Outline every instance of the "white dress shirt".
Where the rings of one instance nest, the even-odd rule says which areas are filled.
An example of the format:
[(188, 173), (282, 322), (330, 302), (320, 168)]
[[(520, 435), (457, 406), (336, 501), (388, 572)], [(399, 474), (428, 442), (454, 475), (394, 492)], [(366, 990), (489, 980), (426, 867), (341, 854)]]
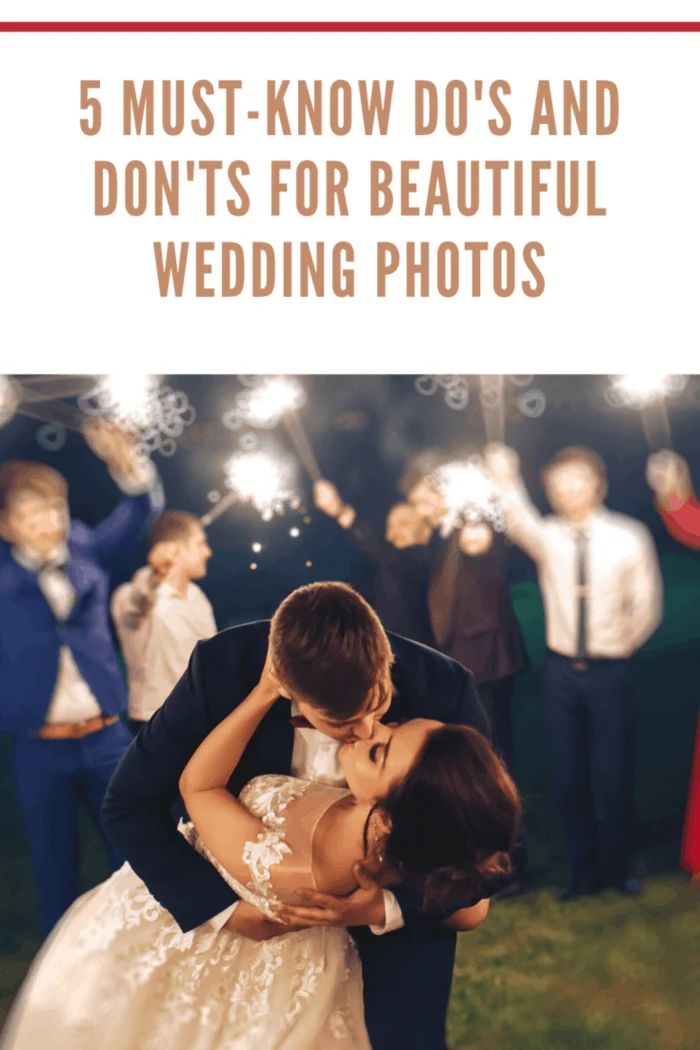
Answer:
[[(334, 786), (347, 786), (338, 758), (338, 752), (341, 742), (325, 735), (313, 728), (295, 728), (292, 758), (290, 772), (292, 776), (311, 782), (318, 782)], [(404, 924), (400, 907), (393, 893), (384, 890), (385, 924), (381, 926), (369, 926), (372, 932), (379, 935), (400, 929)], [(235, 903), (210, 920), (209, 924), (216, 930), (220, 930), (236, 908), (239, 901)], [(290, 717), (299, 716), (300, 712), (295, 704), (291, 704)]]
[[(46, 724), (70, 724), (81, 723), (102, 715), (101, 707), (81, 675), (68, 646), (60, 646), (59, 661), (56, 681), (49, 708), (45, 720)], [(15, 560), (26, 569), (37, 573), (37, 582), (57, 620), (66, 621), (75, 601), (75, 592), (63, 568), (70, 558), (68, 547), (64, 543), (46, 558), (29, 549), (21, 550), (13, 547), (12, 554)], [(153, 490), (160, 484), (155, 468), (150, 460), (127, 478), (110, 473), (114, 481), (125, 495), (140, 495)]]
[(523, 485), (501, 492), (507, 534), (536, 562), (545, 613), (548, 648), (569, 658), (576, 655), (578, 608), (575, 531), (582, 528), (588, 535), (587, 654), (590, 658), (623, 658), (632, 656), (657, 629), (662, 619), (663, 589), (659, 562), (651, 534), (642, 523), (601, 506), (579, 526), (553, 515), (543, 518), (530, 501)]
[(157, 587), (152, 606), (139, 622), (135, 629), (129, 626), (129, 615), (135, 594), (148, 587), (151, 569), (140, 569), (131, 581), (116, 589), (112, 599), (111, 610), (126, 665), (129, 690), (129, 715), (136, 720), (147, 721), (162, 705), (186, 669), (193, 649), (198, 641), (210, 638), (218, 632), (211, 605), (199, 586), (190, 581), (184, 597), (165, 581)]

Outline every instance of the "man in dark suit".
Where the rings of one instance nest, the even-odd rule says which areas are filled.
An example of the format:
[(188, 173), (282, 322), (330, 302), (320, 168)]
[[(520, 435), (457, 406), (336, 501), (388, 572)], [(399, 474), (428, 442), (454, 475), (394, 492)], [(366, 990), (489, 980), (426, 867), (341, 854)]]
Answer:
[[(385, 633), (375, 612), (348, 585), (322, 582), (298, 589), (283, 602), (272, 620), (229, 629), (196, 646), (187, 671), (165, 703), (135, 739), (117, 769), (105, 799), (103, 818), (107, 831), (156, 899), (174, 916), (183, 933), (210, 921), (218, 930), (225, 926), (254, 939), (268, 939), (280, 930), (237, 896), (213, 867), (178, 834), (173, 817), (183, 815), (177, 785), (185, 765), (202, 740), (246, 697), (260, 679), (268, 651), (284, 693), (253, 736), (228, 785), (235, 795), (255, 775), (277, 773), (338, 783), (333, 757), (344, 740), (372, 738), (379, 722), (394, 723), (420, 716), (474, 727), (491, 740), (489, 724), (480, 705), (472, 674), (452, 660), (414, 642)], [(366, 1022), (374, 1050), (444, 1050), (446, 1017), (457, 936), (442, 924), (443, 913), (425, 914), (420, 894), (398, 886), (392, 894), (372, 883), (343, 899), (316, 920), (310, 913), (299, 926), (331, 920), (354, 930), (363, 965)]]
[(431, 581), (428, 599), (431, 621), (438, 649), (469, 668), (474, 674), (480, 698), (493, 730), (495, 744), (512, 774), (514, 766), (512, 718), (511, 704), (515, 677), (527, 670), (529, 663), (521, 631), (511, 602), (508, 575), (508, 549), (502, 535), (493, 533), (487, 523), (479, 523), (479, 527), (490, 532), (489, 549), (472, 556), (462, 536), (471, 526), (451, 535)]
[[(128, 437), (108, 424), (96, 421), (86, 427), (85, 436), (94, 453), (104, 460), (125, 495), (113, 513), (94, 529), (70, 519), (65, 478), (52, 468), (39, 463), (10, 461), (0, 466), (0, 731), (12, 736), (12, 769), (17, 797), (25, 822), (37, 885), (41, 931), (45, 937), (79, 894), (80, 870), (78, 826), (80, 806), (84, 804), (101, 833), (100, 811), (107, 784), (132, 736), (118, 718), (127, 705), (127, 694), (110, 634), (108, 605), (110, 572), (135, 544), (149, 518), (163, 501), (153, 465), (142, 463)], [(110, 863), (117, 869), (124, 861), (105, 836)]]

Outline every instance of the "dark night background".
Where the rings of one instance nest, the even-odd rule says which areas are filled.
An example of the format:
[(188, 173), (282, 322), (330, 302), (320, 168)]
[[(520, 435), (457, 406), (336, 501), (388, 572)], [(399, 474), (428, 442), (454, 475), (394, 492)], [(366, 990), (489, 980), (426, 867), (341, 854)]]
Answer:
[[(472, 382), (468, 407), (457, 412), (446, 405), (441, 388), (430, 397), (417, 393), (412, 376), (303, 376), (308, 401), (301, 413), (322, 472), (339, 487), (342, 496), (378, 527), (398, 495), (397, 482), (409, 457), (429, 447), (459, 448), (460, 442), (479, 443), (483, 432), (477, 382)], [(232, 508), (212, 525), (210, 533), (214, 554), (204, 588), (213, 603), (220, 627), (270, 615), (277, 603), (294, 587), (314, 579), (344, 579), (367, 591), (372, 568), (336, 524), (312, 509), (308, 526), (294, 511), (265, 524), (253, 509)], [(528, 489), (540, 508), (546, 509), (537, 472), (550, 455), (564, 444), (584, 443), (602, 454), (609, 471), (608, 507), (641, 519), (652, 531), (660, 552), (674, 553), (700, 565), (700, 556), (684, 551), (668, 536), (655, 510), (643, 475), (647, 450), (637, 411), (609, 407), (603, 396), (603, 376), (546, 376), (534, 378), (531, 385), (544, 391), (548, 404), (541, 418), (525, 418), (516, 407), (516, 396), (523, 391), (507, 383), (508, 408), (507, 439), (519, 452)], [(220, 417), (242, 387), (235, 376), (191, 376), (167, 377), (172, 388), (184, 391), (198, 412), (195, 424), (186, 430), (172, 459), (154, 455), (164, 481), (169, 506), (202, 514), (211, 508), (206, 493), (221, 488), (223, 463), (237, 447), (237, 434), (223, 427)], [(62, 471), (69, 481), (72, 514), (90, 524), (100, 520), (116, 502), (117, 492), (105, 475), (104, 465), (93, 457), (78, 434), (69, 431), (64, 449), (47, 453), (35, 440), (39, 423), (18, 416), (0, 432), (0, 458), (26, 458), (48, 462)], [(683, 396), (669, 406), (676, 448), (688, 458), (694, 476), (700, 476), (700, 381), (692, 380)], [(513, 583), (535, 580), (534, 566), (515, 548), (512, 559)], [(271, 432), (260, 432), (262, 441), (292, 449), (283, 426)], [(115, 585), (143, 563), (144, 549), (136, 551)], [(307, 506), (311, 506), (309, 481), (300, 471), (300, 481)], [(288, 531), (296, 524), (302, 529), (299, 539), (292, 539)], [(253, 556), (251, 543), (263, 542), (263, 553)], [(259, 569), (248, 568), (254, 559)]]

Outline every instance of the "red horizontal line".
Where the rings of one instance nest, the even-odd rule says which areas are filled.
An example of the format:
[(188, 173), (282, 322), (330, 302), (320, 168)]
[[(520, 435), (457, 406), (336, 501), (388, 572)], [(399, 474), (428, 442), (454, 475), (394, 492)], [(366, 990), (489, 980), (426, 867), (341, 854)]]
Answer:
[(144, 22), (0, 22), (0, 32), (70, 33), (118, 33), (122, 32), (189, 33), (380, 33), (388, 32), (409, 33), (671, 33), (700, 33), (700, 22), (418, 22), (207, 22)]

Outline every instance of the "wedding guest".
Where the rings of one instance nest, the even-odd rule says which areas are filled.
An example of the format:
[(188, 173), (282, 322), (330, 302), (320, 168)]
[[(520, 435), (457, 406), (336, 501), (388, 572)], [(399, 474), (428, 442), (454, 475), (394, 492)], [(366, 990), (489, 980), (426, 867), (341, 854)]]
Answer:
[[(453, 532), (443, 546), (438, 564), (432, 575), (428, 596), (431, 624), (438, 649), (472, 671), (475, 677), (479, 696), (492, 728), (495, 746), (513, 776), (514, 770), (514, 743), (512, 705), (516, 677), (528, 668), (529, 663), (523, 639), (510, 597), (508, 578), (508, 548), (502, 535), (495, 534), (487, 521), (474, 521)], [(526, 891), (529, 874), (527, 845), (524, 836), (513, 856), (513, 873), (507, 885), (497, 896), (502, 899), (517, 896)]]
[(475, 676), (480, 699), (492, 726), (495, 744), (512, 773), (514, 766), (512, 713), (512, 700), (516, 676), (526, 670), (529, 664), (520, 628), (511, 602), (508, 574), (509, 550), (502, 535), (495, 534), (487, 522), (468, 523), (458, 532), (453, 532), (445, 545), (431, 580), (428, 599), (432, 627), (438, 649), (470, 669)]
[(386, 629), (414, 641), (436, 648), (430, 620), (427, 596), (434, 559), (434, 550), (431, 544), (432, 529), (414, 507), (407, 503), (399, 503), (390, 509), (386, 522), (386, 534), (382, 536), (366, 522), (358, 518), (354, 508), (343, 502), (335, 485), (326, 480), (315, 482), (314, 497), (316, 506), (339, 524), (371, 559), (376, 567), (374, 590), (372, 603)]
[[(647, 480), (656, 497), (656, 506), (669, 533), (686, 546), (693, 549), (700, 549), (700, 505), (694, 491), (687, 462), (684, 458), (668, 449), (650, 455), (647, 465)], [(681, 865), (690, 873), (692, 886), (700, 890), (700, 724), (699, 720), (689, 788), (681, 852)]]
[(94, 529), (70, 519), (67, 482), (59, 472), (44, 464), (14, 460), (0, 465), (0, 731), (12, 736), (12, 770), (17, 798), (25, 823), (38, 893), (41, 932), (45, 937), (78, 895), (80, 886), (79, 811), (84, 804), (103, 839), (110, 863), (116, 871), (123, 859), (102, 830), (100, 811), (107, 785), (132, 736), (118, 718), (126, 706), (126, 691), (109, 630), (108, 599), (110, 573), (132, 549), (151, 515), (162, 507), (163, 498), (153, 464), (142, 461), (129, 437), (104, 421), (90, 421), (83, 432), (90, 449), (107, 464), (111, 477), (125, 495), (114, 511)]
[[(529, 499), (521, 478), (517, 453), (503, 445), (491, 445), (485, 452), (485, 465), (500, 488), (508, 535), (536, 562), (544, 606), (548, 649), (542, 672), (542, 705), (552, 747), (556, 785), (567, 838), (573, 880), (564, 900), (595, 892), (604, 884), (629, 894), (639, 892), (639, 881), (632, 876), (633, 827), (634, 697), (632, 686), (632, 657), (658, 627), (662, 616), (662, 581), (656, 551), (649, 531), (638, 521), (610, 511), (604, 506), (607, 484), (605, 464), (593, 450), (579, 446), (562, 449), (544, 468), (541, 480), (554, 515), (543, 519)], [(600, 840), (603, 848), (603, 868), (599, 851), (590, 769), (594, 768), (601, 802)]]
[(686, 546), (696, 549), (700, 549), (700, 505), (694, 491), (687, 462), (683, 457), (669, 450), (664, 450), (653, 454), (648, 458), (646, 474), (647, 480), (655, 495), (655, 503), (662, 519), (669, 533)]
[(137, 571), (132, 580), (117, 589), (112, 597), (111, 610), (126, 665), (129, 691), (129, 714), (133, 729), (137, 732), (162, 704), (186, 669), (192, 651), (197, 642), (212, 637), (217, 631), (213, 611), (208, 599), (194, 581), (204, 578), (211, 553), (205, 531), (197, 517), (184, 511), (170, 510), (161, 517), (149, 532), (149, 565)]

